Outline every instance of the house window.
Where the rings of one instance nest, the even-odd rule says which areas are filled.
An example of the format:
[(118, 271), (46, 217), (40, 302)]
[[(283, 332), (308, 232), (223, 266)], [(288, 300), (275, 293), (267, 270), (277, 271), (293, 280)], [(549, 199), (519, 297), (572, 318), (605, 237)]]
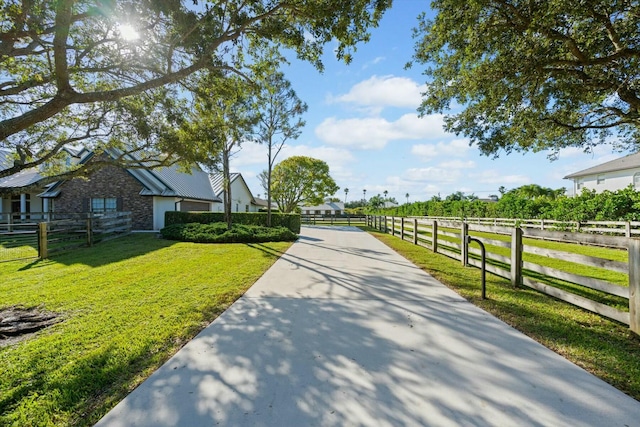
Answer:
[(117, 210), (117, 198), (91, 198), (91, 212), (113, 212)]
[(577, 189), (579, 190), (583, 188), (583, 182), (580, 180), (578, 180), (577, 183)]
[(320, 210), (315, 210), (314, 213), (318, 215), (322, 213), (321, 212)]
[(330, 210), (326, 210), (325, 213), (327, 215), (331, 215), (332, 213), (332, 211)]
[(603, 184), (605, 181), (605, 176), (601, 174), (597, 176), (597, 184)]
[(245, 212), (249, 212), (249, 205), (245, 205)]
[[(11, 212), (17, 213), (19, 212), (23, 212), (21, 209), (21, 196), (22, 195), (18, 194), (17, 195), (13, 195), (11, 199)], [(30, 206), (30, 194), (26, 193), (25, 195), (24, 193), (25, 199), (25, 208), (24, 212), (29, 212), (31, 211)]]
[(634, 189), (639, 190), (640, 190), (640, 173), (635, 173), (633, 177), (633, 183)]

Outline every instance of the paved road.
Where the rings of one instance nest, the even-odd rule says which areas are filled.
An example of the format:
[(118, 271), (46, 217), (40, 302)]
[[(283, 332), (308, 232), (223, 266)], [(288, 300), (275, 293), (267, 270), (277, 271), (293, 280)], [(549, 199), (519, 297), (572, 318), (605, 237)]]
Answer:
[(299, 241), (242, 297), (100, 421), (98, 426), (448, 426), (640, 426), (640, 403), (574, 365), (471, 304), (366, 233), (354, 228), (304, 227)]

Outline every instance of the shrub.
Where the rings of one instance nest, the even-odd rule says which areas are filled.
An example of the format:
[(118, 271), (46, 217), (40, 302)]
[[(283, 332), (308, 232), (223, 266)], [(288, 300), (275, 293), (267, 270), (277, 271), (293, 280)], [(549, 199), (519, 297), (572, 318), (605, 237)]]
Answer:
[[(177, 224), (197, 223), (206, 224), (220, 222), (224, 222), (224, 214), (220, 212), (185, 212), (169, 211), (165, 213), (165, 226)], [(273, 227), (285, 227), (294, 233), (300, 233), (301, 221), (299, 214), (272, 213), (271, 223)], [(232, 213), (232, 222), (235, 224), (249, 225), (266, 226), (267, 213), (261, 212), (244, 212), (240, 213)]]
[(207, 224), (198, 223), (176, 224), (170, 225), (160, 230), (161, 235), (166, 239), (201, 243), (257, 243), (283, 241), (295, 241), (298, 237), (296, 234), (284, 227), (269, 227), (250, 225), (234, 224), (229, 231), (225, 223), (217, 222)]

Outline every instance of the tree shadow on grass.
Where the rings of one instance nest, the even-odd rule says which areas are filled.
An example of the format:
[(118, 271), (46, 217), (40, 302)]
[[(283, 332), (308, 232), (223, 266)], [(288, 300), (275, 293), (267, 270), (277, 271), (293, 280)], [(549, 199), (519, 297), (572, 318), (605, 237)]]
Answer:
[[(179, 242), (162, 239), (150, 234), (131, 234), (126, 236), (121, 237), (107, 241), (98, 243), (90, 247), (83, 247), (52, 255), (48, 260), (67, 265), (82, 264), (93, 267), (97, 267), (121, 261), (143, 255), (175, 245)], [(47, 260), (44, 260), (33, 263), (31, 268), (39, 266), (42, 263), (46, 264)]]

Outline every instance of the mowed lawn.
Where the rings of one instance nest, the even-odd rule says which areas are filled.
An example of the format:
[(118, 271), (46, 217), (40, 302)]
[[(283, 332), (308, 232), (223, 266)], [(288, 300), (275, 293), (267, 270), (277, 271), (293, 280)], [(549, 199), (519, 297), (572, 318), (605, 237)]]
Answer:
[(65, 253), (47, 260), (0, 263), (0, 309), (15, 305), (35, 307), (61, 314), (61, 322), (19, 343), (0, 347), (0, 425), (31, 426), (91, 425), (246, 291), (276, 260), (291, 243), (243, 244), (201, 244), (170, 242), (145, 234), (136, 234)]

